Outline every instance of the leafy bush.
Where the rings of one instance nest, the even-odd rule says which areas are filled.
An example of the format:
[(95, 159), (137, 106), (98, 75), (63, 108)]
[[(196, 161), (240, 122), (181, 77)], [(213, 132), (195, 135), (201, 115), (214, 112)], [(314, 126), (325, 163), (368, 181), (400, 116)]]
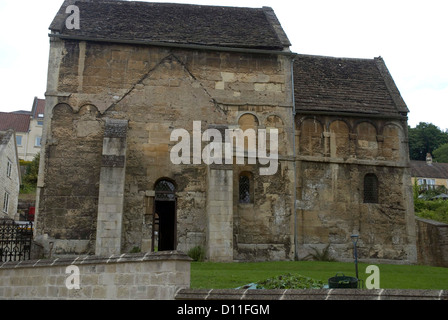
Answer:
[(431, 200), (433, 197), (442, 193), (446, 193), (447, 191), (445, 187), (439, 188), (435, 190), (421, 190), (417, 183), (416, 179), (413, 186), (414, 204), (414, 209), (415, 215), (422, 218), (429, 219), (445, 223), (448, 223), (448, 200), (444, 200), (440, 199)]
[(22, 180), (22, 184), (20, 190), (22, 194), (32, 193), (35, 192), (37, 185), (38, 176), (39, 168), (40, 154), (38, 152), (32, 162), (21, 162), (21, 165), (25, 165), (26, 167), (26, 171), (24, 175)]
[(429, 219), (445, 223), (448, 223), (448, 200), (432, 200), (428, 201), (420, 199), (414, 202), (416, 216), (427, 219)]
[(205, 250), (204, 248), (200, 246), (197, 246), (190, 249), (187, 254), (191, 258), (195, 261), (200, 261), (198, 262), (204, 261), (205, 257)]
[(312, 260), (321, 261), (335, 261), (335, 259), (331, 257), (330, 251), (329, 250), (330, 244), (329, 244), (321, 251), (313, 247), (310, 248), (313, 249), (314, 253), (311, 253), (305, 257), (305, 260), (314, 259)]
[(324, 287), (324, 282), (300, 275), (288, 273), (288, 274), (278, 276), (266, 279), (266, 280), (257, 283), (257, 288), (260, 289), (319, 289)]
[(131, 249), (130, 253), (140, 253), (141, 251), (141, 249), (139, 247), (135, 246)]

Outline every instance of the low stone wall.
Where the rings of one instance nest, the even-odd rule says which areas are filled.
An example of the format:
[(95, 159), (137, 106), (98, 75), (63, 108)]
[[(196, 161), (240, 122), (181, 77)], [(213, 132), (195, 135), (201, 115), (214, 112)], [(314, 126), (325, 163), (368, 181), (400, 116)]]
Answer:
[(417, 244), (417, 255), (418, 263), (421, 264), (442, 267), (448, 267), (448, 224), (443, 223), (427, 219), (416, 218)]
[(175, 296), (175, 300), (272, 300), (270, 301), (279, 300), (448, 300), (448, 290), (407, 290), (385, 289), (374, 289), (370, 290), (364, 289), (318, 289), (296, 290), (289, 289), (283, 290), (261, 290), (247, 289), (243, 290), (225, 289), (182, 289)]
[(166, 252), (114, 255), (109, 257), (87, 256), (82, 257), (23, 261), (19, 262), (7, 262), (0, 265), (0, 299), (78, 299), (82, 300), (95, 299), (121, 300), (136, 299), (172, 300), (179, 289), (190, 287), (190, 265), (191, 259), (185, 254), (173, 251)]

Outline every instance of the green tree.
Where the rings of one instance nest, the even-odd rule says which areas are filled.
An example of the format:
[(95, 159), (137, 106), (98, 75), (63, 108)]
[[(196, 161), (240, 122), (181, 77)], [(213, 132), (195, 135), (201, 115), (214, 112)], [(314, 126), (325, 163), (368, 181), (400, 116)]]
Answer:
[(21, 190), (22, 193), (27, 193), (34, 192), (37, 186), (38, 175), (39, 169), (40, 153), (37, 153), (37, 154), (34, 158), (27, 166), (25, 175), (23, 176)]
[(414, 128), (408, 128), (409, 134), (409, 144), (410, 160), (420, 160), (425, 161), (427, 152), (433, 154), (433, 151), (437, 149), (444, 144), (448, 143), (448, 132), (444, 132), (438, 127), (430, 123), (421, 122)]
[(448, 163), (448, 143), (446, 143), (442, 145), (432, 152), (435, 159), (436, 162), (444, 163)]

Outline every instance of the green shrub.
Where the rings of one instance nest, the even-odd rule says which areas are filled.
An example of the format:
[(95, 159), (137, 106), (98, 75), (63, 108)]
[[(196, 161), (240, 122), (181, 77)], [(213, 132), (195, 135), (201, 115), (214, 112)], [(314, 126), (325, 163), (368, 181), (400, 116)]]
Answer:
[(329, 250), (330, 244), (329, 244), (321, 251), (313, 247), (310, 248), (313, 249), (314, 253), (311, 253), (305, 257), (305, 260), (309, 260), (310, 259), (318, 261), (335, 261), (335, 259), (331, 257), (330, 251)]
[(205, 250), (204, 248), (200, 246), (197, 246), (190, 249), (187, 254), (191, 258), (195, 261), (199, 261), (200, 262), (204, 261), (205, 257)]
[(24, 175), (22, 180), (22, 184), (20, 187), (20, 193), (23, 194), (34, 193), (36, 189), (37, 185), (38, 176), (39, 168), (40, 155), (38, 152), (32, 161), (30, 162), (21, 161), (21, 165), (26, 165), (26, 171)]
[(414, 207), (416, 216), (427, 219), (429, 219), (445, 223), (448, 223), (448, 200), (425, 200), (419, 199), (414, 201)]
[(262, 289), (319, 289), (324, 287), (324, 282), (300, 275), (297, 275), (289, 273), (287, 274), (278, 276), (266, 279), (266, 280), (257, 283), (257, 288)]
[(140, 253), (141, 251), (141, 249), (139, 247), (135, 246), (131, 249), (130, 253)]

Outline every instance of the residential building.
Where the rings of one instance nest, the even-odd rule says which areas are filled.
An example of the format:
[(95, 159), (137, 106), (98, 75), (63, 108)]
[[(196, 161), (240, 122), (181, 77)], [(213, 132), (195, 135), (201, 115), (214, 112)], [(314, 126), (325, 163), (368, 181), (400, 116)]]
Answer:
[(41, 140), (44, 120), (45, 100), (35, 97), (31, 110), (32, 111), (22, 111), (24, 110), (8, 113), (0, 112), (0, 131), (10, 129), (15, 130), (19, 159), (27, 161), (32, 161), (37, 154), (40, 153), (41, 147)]
[(7, 131), (0, 131), (0, 218), (18, 219), (17, 211), (18, 199), (21, 181), (20, 168), (18, 158), (17, 149), (15, 141), (16, 137), (13, 130), (9, 130)]
[(414, 185), (416, 181), (418, 185), (423, 189), (428, 190), (432, 190), (441, 187), (448, 189), (448, 163), (441, 163), (433, 162), (432, 155), (428, 153), (425, 161), (420, 161), (412, 160), (410, 163), (411, 167), (411, 171), (412, 183)]

